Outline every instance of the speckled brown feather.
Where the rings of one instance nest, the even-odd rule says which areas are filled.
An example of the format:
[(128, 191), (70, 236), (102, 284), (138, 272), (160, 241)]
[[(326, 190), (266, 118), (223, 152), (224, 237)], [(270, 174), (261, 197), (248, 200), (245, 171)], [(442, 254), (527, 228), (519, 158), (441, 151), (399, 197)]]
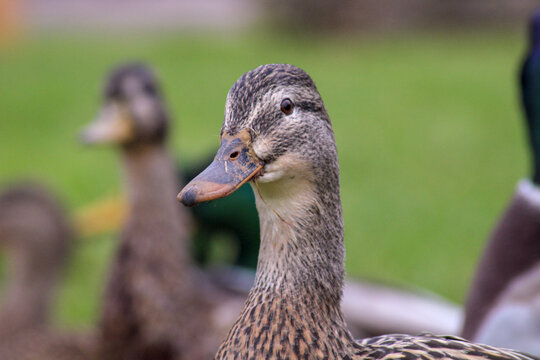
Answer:
[(461, 338), (452, 336), (437, 336), (430, 334), (423, 334), (415, 336), (396, 334), (394, 335), (386, 335), (363, 340), (358, 343), (359, 349), (356, 353), (356, 357), (360, 359), (438, 359), (477, 360), (485, 359), (496, 360), (525, 360), (536, 359), (535, 357), (512, 350), (498, 348), (486, 345), (475, 344)]

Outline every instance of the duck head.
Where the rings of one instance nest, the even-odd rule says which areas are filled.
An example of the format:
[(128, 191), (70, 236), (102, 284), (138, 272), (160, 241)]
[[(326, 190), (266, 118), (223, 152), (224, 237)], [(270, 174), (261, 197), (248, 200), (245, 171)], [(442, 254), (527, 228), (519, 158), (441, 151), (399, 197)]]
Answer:
[(163, 105), (158, 82), (151, 70), (143, 64), (123, 64), (115, 68), (108, 76), (103, 93), (103, 105), (96, 119), (83, 130), (80, 135), (81, 141), (86, 144), (113, 144), (127, 146), (139, 143), (160, 142), (164, 140), (167, 131), (168, 117)]
[(251, 180), (271, 198), (275, 190), (285, 191), (299, 184), (325, 183), (327, 177), (338, 181), (337, 158), (333, 133), (329, 119), (322, 100), (314, 83), (308, 74), (295, 66), (284, 64), (272, 64), (261, 66), (241, 76), (229, 91), (226, 102), (225, 117), (221, 130), (221, 146), (212, 164), (185, 187), (177, 197), (185, 205), (190, 206), (229, 195), (245, 183)]

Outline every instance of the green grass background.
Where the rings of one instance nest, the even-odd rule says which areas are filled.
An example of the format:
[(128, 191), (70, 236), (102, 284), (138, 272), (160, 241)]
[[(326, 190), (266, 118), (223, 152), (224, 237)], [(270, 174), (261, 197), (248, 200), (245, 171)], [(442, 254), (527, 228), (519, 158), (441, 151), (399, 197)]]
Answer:
[[(103, 196), (120, 193), (121, 185), (117, 155), (110, 149), (83, 149), (76, 143), (76, 134), (97, 112), (102, 78), (111, 65), (129, 59), (145, 61), (158, 69), (175, 122), (171, 144), (177, 158), (191, 159), (206, 155), (218, 146), (226, 92), (242, 73), (264, 63), (285, 62), (301, 66), (315, 79), (333, 122), (340, 156), (343, 205), (345, 216), (348, 276), (419, 285), (461, 303), (483, 243), (513, 191), (517, 180), (527, 174), (527, 157), (516, 85), (516, 73), (525, 42), (520, 32), (445, 33), (439, 32), (363, 37), (326, 37), (311, 39), (255, 32), (218, 37), (209, 35), (95, 36), (49, 34), (31, 37), (0, 51), (0, 178), (4, 183), (27, 177), (40, 179), (57, 189), (71, 211)], [(99, 311), (99, 301), (115, 237), (111, 235), (85, 240), (78, 245), (63, 282), (55, 312), (56, 322), (76, 326), (92, 324)]]

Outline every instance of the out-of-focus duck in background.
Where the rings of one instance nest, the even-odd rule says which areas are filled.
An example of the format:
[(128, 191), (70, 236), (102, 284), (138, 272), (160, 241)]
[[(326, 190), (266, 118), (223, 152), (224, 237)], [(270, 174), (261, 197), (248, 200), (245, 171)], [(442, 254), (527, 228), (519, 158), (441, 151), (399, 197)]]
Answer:
[(41, 185), (25, 183), (6, 188), (0, 195), (0, 244), (6, 256), (8, 267), (6, 282), (2, 291), (2, 300), (0, 310), (0, 358), (13, 360), (22, 359), (43, 359), (74, 360), (91, 358), (94, 347), (92, 335), (58, 330), (50, 324), (51, 310), (57, 285), (69, 256), (73, 238), (72, 226), (60, 203), (51, 191)]
[(540, 356), (540, 11), (531, 20), (529, 46), (521, 71), (520, 83), (521, 87), (521, 98), (524, 111), (526, 131), (528, 135), (531, 153), (532, 173), (530, 177), (519, 182), (514, 195), (488, 241), (472, 282), (465, 308), (465, 318), (462, 335), (475, 341), (522, 350)]
[[(157, 79), (149, 68), (141, 64), (132, 63), (121, 65), (112, 70), (106, 81), (102, 108), (97, 119), (82, 131), (81, 140), (87, 144), (108, 144), (116, 146), (121, 152), (128, 205), (127, 218), (112, 264), (103, 300), (103, 309), (99, 326), (102, 359), (206, 359), (212, 356), (244, 298), (215, 286), (195, 265), (189, 252), (192, 220), (191, 215), (176, 201), (175, 196), (179, 181), (174, 164), (168, 153), (167, 138), (170, 120), (163, 101)], [(228, 325), (221, 326), (228, 306), (232, 306), (231, 319), (223, 321)]]

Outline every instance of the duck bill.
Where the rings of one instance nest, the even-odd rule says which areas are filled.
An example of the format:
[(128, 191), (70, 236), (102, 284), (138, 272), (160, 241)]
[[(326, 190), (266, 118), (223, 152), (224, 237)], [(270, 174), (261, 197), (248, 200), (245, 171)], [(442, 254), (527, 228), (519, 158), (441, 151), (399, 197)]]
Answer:
[(225, 197), (231, 194), (245, 183), (255, 177), (263, 167), (263, 162), (258, 159), (253, 152), (250, 145), (250, 137), (246, 130), (241, 133), (232, 137), (225, 134), (222, 138), (221, 146), (212, 163), (201, 173), (185, 186), (178, 195), (178, 200), (187, 206), (193, 206), (203, 202)]
[(80, 141), (84, 144), (90, 145), (95, 144), (101, 144), (122, 143), (127, 141), (134, 136), (134, 130), (131, 122), (127, 114), (119, 104), (112, 103), (105, 106), (101, 111), (97, 118), (83, 129), (80, 134)]

